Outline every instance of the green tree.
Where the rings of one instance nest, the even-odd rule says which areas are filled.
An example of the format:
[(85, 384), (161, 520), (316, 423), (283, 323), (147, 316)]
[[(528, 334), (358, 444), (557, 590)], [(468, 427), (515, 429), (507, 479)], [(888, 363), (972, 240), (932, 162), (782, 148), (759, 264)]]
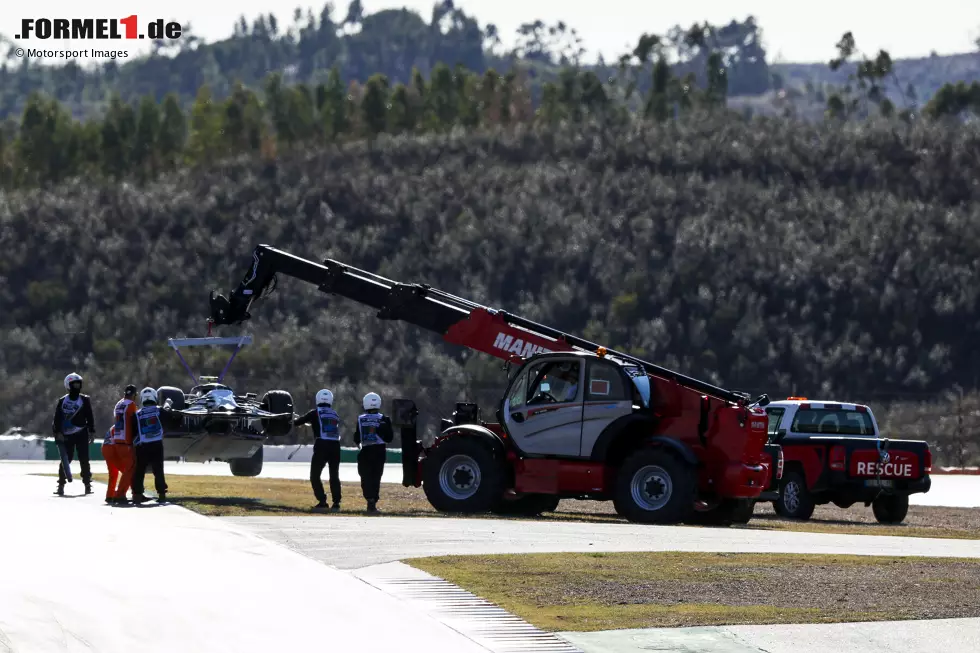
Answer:
[(707, 65), (707, 88), (705, 94), (705, 98), (706, 104), (710, 107), (722, 107), (726, 104), (726, 100), (728, 92), (728, 79), (727, 72), (722, 55), (719, 51), (714, 51), (708, 56)]
[(493, 68), (489, 68), (484, 74), (479, 86), (479, 103), (478, 108), (481, 122), (485, 124), (498, 124), (500, 121), (500, 99), (501, 79), (499, 74)]
[(403, 84), (397, 84), (392, 92), (388, 114), (388, 130), (394, 134), (414, 131), (417, 118), (414, 106), (407, 87)]
[(430, 105), (429, 90), (429, 85), (419, 69), (413, 66), (411, 84), (415, 105), (417, 120), (417, 124), (424, 129), (430, 129), (435, 127), (435, 119)]
[(117, 93), (112, 98), (110, 105), (102, 124), (102, 137), (103, 169), (106, 174), (115, 178), (119, 178), (123, 176), (129, 171), (132, 164), (133, 150), (136, 134), (136, 115), (131, 105), (125, 103)]
[(540, 105), (537, 111), (539, 118), (548, 124), (556, 124), (564, 118), (564, 111), (561, 104), (559, 88), (556, 83), (548, 81), (544, 83), (542, 87), (542, 93)]
[(332, 141), (342, 136), (349, 128), (350, 120), (348, 110), (347, 95), (340, 74), (339, 66), (335, 66), (331, 68), (325, 88), (323, 103), (319, 107), (321, 121), (326, 137)]
[(575, 69), (566, 67), (560, 70), (558, 84), (559, 102), (563, 108), (563, 112), (566, 117), (571, 120), (577, 122), (581, 121), (583, 117), (583, 109), (580, 77), (579, 72)]
[(587, 71), (582, 75), (581, 82), (581, 94), (583, 106), (593, 115), (605, 116), (608, 110), (610, 101), (605, 88), (598, 76), (594, 71)]
[(458, 111), (458, 104), (452, 70), (445, 63), (439, 63), (433, 69), (430, 81), (429, 90), (431, 104), (438, 129), (450, 129), (456, 122)]
[(289, 109), (288, 102), (283, 86), (281, 73), (275, 71), (266, 77), (263, 86), (265, 107), (277, 139), (280, 143), (287, 144), (294, 142), (293, 134), (288, 113)]
[(481, 117), (479, 97), (480, 79), (477, 75), (465, 69), (461, 65), (457, 65), (454, 75), (455, 87), (455, 93), (458, 103), (457, 112), (459, 124), (470, 129), (479, 126)]
[(20, 167), (20, 176), (23, 182), (29, 185), (38, 185), (46, 183), (52, 176), (52, 166), (58, 146), (56, 132), (57, 117), (53, 114), (54, 108), (48, 98), (35, 91), (28, 98), (22, 115), (16, 147), (16, 157)]
[(316, 123), (314, 101), (314, 96), (308, 86), (300, 84), (283, 91), (282, 95), (284, 104), (282, 119), (277, 128), (281, 133), (286, 143), (291, 145), (312, 140), (316, 132)]
[(221, 123), (221, 113), (213, 100), (209, 85), (202, 85), (199, 90), (191, 111), (191, 116), (187, 152), (188, 161), (199, 164), (206, 164), (214, 161), (222, 154)]
[(664, 121), (670, 116), (669, 103), (670, 105), (669, 95), (672, 76), (670, 68), (664, 56), (660, 56), (653, 66), (651, 91), (648, 95), (645, 107), (645, 116), (660, 121)]
[(385, 131), (387, 123), (387, 112), (389, 85), (388, 78), (380, 74), (375, 74), (368, 79), (361, 105), (361, 113), (367, 136), (372, 140)]
[(165, 96), (162, 106), (162, 117), (159, 135), (159, 150), (161, 165), (168, 169), (172, 169), (177, 164), (178, 158), (184, 150), (187, 134), (187, 121), (184, 113), (180, 106), (176, 93), (170, 93)]
[(139, 107), (137, 126), (133, 150), (133, 165), (141, 176), (145, 178), (153, 176), (156, 172), (157, 165), (156, 160), (161, 117), (159, 107), (152, 96), (144, 96), (141, 100)]

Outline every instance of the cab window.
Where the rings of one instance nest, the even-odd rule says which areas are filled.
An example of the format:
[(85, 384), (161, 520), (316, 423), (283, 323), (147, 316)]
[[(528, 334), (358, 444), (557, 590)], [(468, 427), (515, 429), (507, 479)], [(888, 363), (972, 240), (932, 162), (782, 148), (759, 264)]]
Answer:
[(530, 371), (527, 405), (534, 405), (546, 403), (564, 403), (576, 401), (581, 398), (581, 389), (579, 385), (581, 367), (579, 361), (545, 361)]
[(523, 370), (515, 380), (507, 397), (508, 405), (511, 409), (525, 405), (527, 382), (529, 370)]
[(768, 407), (766, 410), (769, 419), (768, 432), (769, 436), (774, 436), (778, 430), (782, 418), (785, 413), (785, 408), (781, 407)]
[(798, 433), (839, 435), (864, 436), (875, 436), (875, 429), (869, 413), (852, 410), (840, 410), (818, 409), (800, 409), (793, 419), (792, 430)]
[(607, 362), (593, 360), (588, 362), (587, 371), (587, 381), (585, 385), (585, 401), (623, 401), (630, 400), (631, 396), (628, 391), (619, 367)]

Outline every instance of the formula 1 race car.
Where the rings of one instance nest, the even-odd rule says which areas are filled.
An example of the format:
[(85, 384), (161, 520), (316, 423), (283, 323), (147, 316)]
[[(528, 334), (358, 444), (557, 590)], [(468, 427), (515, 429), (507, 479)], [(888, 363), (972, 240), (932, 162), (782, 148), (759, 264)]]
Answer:
[[(164, 429), (164, 454), (166, 459), (199, 462), (214, 460), (229, 462), (232, 473), (237, 476), (258, 476), (263, 466), (263, 445), (268, 437), (283, 437), (291, 431), (294, 417), (292, 396), (284, 390), (269, 390), (260, 401), (255, 393), (238, 394), (221, 382), (237, 353), (252, 341), (250, 336), (169, 339), (168, 343), (175, 351), (195, 383), (189, 393), (172, 386), (161, 386), (157, 392)], [(235, 344), (235, 350), (220, 375), (196, 377), (180, 353), (179, 347), (218, 346)]]

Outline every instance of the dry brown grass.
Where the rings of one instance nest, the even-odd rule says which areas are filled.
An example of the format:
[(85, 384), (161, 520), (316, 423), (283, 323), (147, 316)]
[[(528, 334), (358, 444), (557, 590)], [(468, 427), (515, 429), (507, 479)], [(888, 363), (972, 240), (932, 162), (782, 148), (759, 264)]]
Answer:
[(925, 619), (980, 616), (980, 559), (904, 558), (830, 555), (671, 553), (575, 553), (479, 556), (449, 556), (408, 560), (404, 562), (456, 584), (548, 631), (590, 631), (628, 628)]

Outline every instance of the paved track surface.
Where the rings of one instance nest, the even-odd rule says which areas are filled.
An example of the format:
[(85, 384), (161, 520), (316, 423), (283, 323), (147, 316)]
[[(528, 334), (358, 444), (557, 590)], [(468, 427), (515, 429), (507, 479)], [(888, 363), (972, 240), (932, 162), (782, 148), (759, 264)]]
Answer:
[[(73, 652), (128, 653), (307, 651), (325, 647), (340, 651), (487, 653), (486, 648), (388, 594), (348, 574), (321, 564), (261, 538), (175, 506), (111, 508), (103, 504), (104, 486), (95, 485), (96, 494), (77, 496), (82, 490), (80, 479), (66, 487), (73, 496), (53, 496), (51, 479), (30, 476), (0, 463), (0, 558), (5, 562), (0, 579), (0, 651), (23, 653)], [(385, 628), (378, 628), (378, 615), (383, 615)]]
[(588, 633), (560, 633), (563, 638), (587, 653), (714, 653), (894, 653), (898, 652), (931, 653), (975, 653), (980, 651), (980, 618), (840, 624), (752, 626), (732, 626), (709, 628), (658, 629), (611, 631)]
[(358, 517), (227, 517), (219, 518), (329, 565), (344, 569), (354, 569), (408, 558), (460, 554), (488, 554), (546, 552), (647, 551), (750, 552), (963, 557), (980, 557), (980, 540), (941, 539), (835, 534), (726, 528), (639, 525), (624, 523), (589, 523), (519, 520), (389, 517), (381, 515)]
[[(933, 484), (929, 493), (911, 495), (910, 505), (976, 508), (980, 508), (980, 475), (938, 475), (932, 477)], [(229, 465), (221, 462), (203, 463), (189, 463), (167, 462), (165, 467), (167, 475), (200, 475), (231, 476)], [(293, 462), (266, 462), (260, 477), (306, 480), (309, 476), (309, 464)], [(3, 461), (7, 465), (21, 465), (38, 472), (57, 471), (57, 463), (53, 461)], [(400, 484), (402, 480), (402, 468), (400, 463), (388, 463), (384, 471), (382, 482)], [(340, 479), (347, 482), (359, 482), (356, 463), (340, 463)], [(106, 469), (104, 461), (93, 461), (93, 470), (104, 473)], [(77, 474), (78, 464), (74, 462), (73, 468)]]
[[(434, 518), (362, 517), (205, 518), (172, 505), (119, 509), (102, 504), (103, 485), (88, 497), (53, 497), (52, 479), (28, 476), (51, 467), (51, 463), (0, 463), (0, 519), (5, 535), (0, 540), (2, 559), (24, 561), (6, 567), (0, 589), (0, 651), (214, 651), (305, 650), (326, 640), (343, 650), (441, 652), (562, 650), (592, 653), (655, 651), (685, 653), (810, 653), (829, 651), (880, 653), (894, 650), (979, 653), (980, 619), (807, 626), (763, 626), (566, 633), (562, 644), (515, 619), (498, 614), (494, 626), (475, 617), (493, 608), (450, 588), (436, 587), (457, 597), (459, 610), (440, 600), (412, 598), (407, 578), (425, 595), (438, 580), (416, 578), (396, 560), (412, 557), (450, 554), (561, 551), (681, 550), (730, 552), (751, 551), (980, 557), (980, 541), (633, 525)], [(377, 629), (374, 614), (384, 613), (386, 628)], [(141, 583), (127, 582), (132, 569), (139, 572)], [(498, 628), (510, 628), (514, 635), (498, 638)], [(70, 495), (82, 490), (78, 481), (68, 486)], [(292, 474), (306, 465), (285, 464)], [(356, 606), (371, 604), (367, 615)]]

